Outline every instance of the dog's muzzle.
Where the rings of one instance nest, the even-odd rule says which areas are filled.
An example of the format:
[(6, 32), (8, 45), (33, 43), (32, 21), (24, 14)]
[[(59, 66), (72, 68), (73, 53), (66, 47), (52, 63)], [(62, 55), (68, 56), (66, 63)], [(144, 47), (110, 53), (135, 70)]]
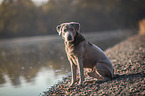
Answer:
[(67, 32), (66, 34), (65, 32), (65, 41), (71, 42), (75, 39), (74, 38), (71, 32)]

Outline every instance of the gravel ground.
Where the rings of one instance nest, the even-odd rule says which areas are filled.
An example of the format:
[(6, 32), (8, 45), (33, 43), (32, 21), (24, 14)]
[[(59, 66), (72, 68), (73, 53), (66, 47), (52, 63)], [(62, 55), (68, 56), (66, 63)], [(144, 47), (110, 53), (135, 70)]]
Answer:
[(113, 64), (115, 74), (119, 74), (120, 75), (111, 80), (104, 82), (98, 82), (93, 78), (88, 77), (86, 74), (87, 70), (85, 72), (85, 81), (83, 86), (78, 86), (76, 85), (75, 87), (69, 88), (69, 85), (71, 81), (71, 76), (70, 76), (63, 78), (63, 81), (56, 84), (50, 88), (49, 87), (48, 91), (41, 93), (41, 96), (53, 96), (51, 95), (58, 96), (67, 96), (71, 95), (80, 96), (98, 96), (102, 95), (109, 96), (121, 96), (133, 96), (145, 96), (145, 35), (143, 36), (136, 35), (116, 45), (112, 48), (109, 49), (105, 52), (111, 60)]

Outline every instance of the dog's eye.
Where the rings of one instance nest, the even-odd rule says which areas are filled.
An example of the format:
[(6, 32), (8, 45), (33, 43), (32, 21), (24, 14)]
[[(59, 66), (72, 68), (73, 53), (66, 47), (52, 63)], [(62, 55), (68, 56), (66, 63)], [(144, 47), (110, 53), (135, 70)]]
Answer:
[(70, 31), (73, 31), (73, 28), (69, 28)]
[(64, 32), (68, 31), (66, 30), (68, 29), (64, 29)]

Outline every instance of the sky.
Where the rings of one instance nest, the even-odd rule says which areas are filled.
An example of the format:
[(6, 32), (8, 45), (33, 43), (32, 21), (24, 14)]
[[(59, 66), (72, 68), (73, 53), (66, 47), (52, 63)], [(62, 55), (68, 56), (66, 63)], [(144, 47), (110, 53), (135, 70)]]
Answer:
[[(33, 0), (31, 1), (35, 2), (36, 6), (37, 4), (38, 6), (43, 4), (49, 1), (50, 0)], [(2, 1), (4, 0), (0, 0), (0, 4)]]
[(33, 0), (31, 1), (35, 2), (36, 5), (40, 5), (45, 3), (49, 1), (47, 0)]

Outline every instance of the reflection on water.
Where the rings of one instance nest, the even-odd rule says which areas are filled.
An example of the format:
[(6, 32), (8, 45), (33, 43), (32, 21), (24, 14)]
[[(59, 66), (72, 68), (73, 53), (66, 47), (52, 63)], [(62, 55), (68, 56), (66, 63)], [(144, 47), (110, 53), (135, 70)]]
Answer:
[(60, 38), (56, 39), (57, 38), (50, 39), (49, 37), (45, 37), (41, 40), (38, 39), (40, 38), (35, 38), (35, 40), (34, 40), (30, 38), (25, 39), (9, 40), (5, 40), (0, 42), (0, 96), (10, 96), (11, 90), (13, 94), (13, 96), (22, 96), (22, 92), (23, 93), (33, 94), (30, 96), (36, 96), (41, 92), (45, 90), (48, 87), (56, 82), (71, 71), (67, 60), (66, 59), (66, 54), (64, 54), (64, 50), (63, 41), (60, 41)]
[[(44, 37), (21, 38), (20, 39), (4, 40), (0, 41), (0, 96), (25, 96), (27, 92), (28, 96), (38, 96), (40, 92), (44, 91), (45, 90), (64, 76), (70, 72), (70, 66), (68, 61), (64, 50), (64, 46), (63, 42), (60, 37), (54, 36), (48, 36)], [(100, 46), (101, 48), (105, 49), (122, 40), (128, 36), (131, 34), (129, 33), (113, 32), (108, 33), (110, 34), (102, 33), (98, 34), (92, 34), (86, 35), (87, 40), (91, 41), (96, 44)]]

